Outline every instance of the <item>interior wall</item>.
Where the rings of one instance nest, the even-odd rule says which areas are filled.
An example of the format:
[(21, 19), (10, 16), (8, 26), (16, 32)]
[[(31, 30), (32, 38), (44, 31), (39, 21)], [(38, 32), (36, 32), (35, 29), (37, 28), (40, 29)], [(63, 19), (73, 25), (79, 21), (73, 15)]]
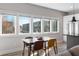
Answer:
[[(72, 21), (72, 19), (73, 15), (66, 15), (68, 16), (64, 16), (63, 19), (63, 34), (66, 34), (62, 37), (65, 37), (63, 38), (65, 42), (67, 42), (67, 38), (68, 30), (67, 32), (68, 28), (67, 30), (68, 26), (68, 22), (71, 21)], [(77, 19), (79, 22), (79, 13), (77, 14), (75, 14), (76, 21)], [(78, 32), (79, 34), (79, 31)]]
[[(63, 32), (63, 27), (62, 29), (63, 25), (62, 26), (63, 17), (64, 13), (57, 11), (46, 8), (40, 7), (41, 6), (37, 6), (30, 4), (25, 4), (27, 3), (23, 4), (19, 4), (21, 3), (17, 4), (16, 3), (14, 4), (15, 3), (9, 4), (11, 3), (7, 4), (9, 3), (5, 4), (7, 3), (2, 4), (4, 3), (0, 4), (0, 12), (5, 13), (11, 13), (17, 15), (15, 14), (21, 13), (26, 14), (32, 16), (40, 16), (51, 17), (55, 17), (53, 16), (58, 17), (59, 17), (59, 33), (44, 34), (39, 35), (42, 36), (49, 36), (57, 38), (58, 40), (62, 40), (63, 38), (62, 34)], [(37, 36), (35, 35), (32, 34), (28, 35), (16, 35), (10, 36), (12, 35), (4, 36), (0, 36), (0, 55), (12, 52), (22, 50), (23, 46), (23, 44), (22, 39), (23, 39), (27, 36)]]

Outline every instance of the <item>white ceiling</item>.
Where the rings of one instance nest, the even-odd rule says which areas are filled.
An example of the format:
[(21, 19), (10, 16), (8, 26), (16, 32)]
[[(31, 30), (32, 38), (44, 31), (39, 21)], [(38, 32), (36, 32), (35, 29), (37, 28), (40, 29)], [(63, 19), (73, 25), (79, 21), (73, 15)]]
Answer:
[(33, 4), (45, 7), (57, 10), (65, 12), (69, 12), (73, 10), (73, 6), (73, 4), (75, 8), (74, 9), (77, 10), (79, 9), (79, 3), (73, 3), (75, 4), (71, 3), (33, 3)]

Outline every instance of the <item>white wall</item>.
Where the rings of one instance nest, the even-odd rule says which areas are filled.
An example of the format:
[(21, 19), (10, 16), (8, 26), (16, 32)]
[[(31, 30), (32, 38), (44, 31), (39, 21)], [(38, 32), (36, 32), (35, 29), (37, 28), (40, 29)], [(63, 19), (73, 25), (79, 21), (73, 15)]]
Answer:
[[(73, 15), (66, 15), (68, 16), (64, 16), (63, 19), (63, 34), (69, 34), (68, 33), (68, 26), (67, 26), (69, 21), (73, 21), (72, 20)], [(79, 14), (75, 14), (76, 21), (77, 20), (79, 20)], [(66, 43), (67, 39), (66, 35), (64, 37), (63, 35), (64, 38), (64, 40)]]
[[(62, 26), (63, 28), (62, 21), (64, 13), (58, 12), (60, 11), (55, 11), (54, 9), (54, 11), (50, 9), (41, 7), (40, 6), (36, 6), (29, 4), (0, 4), (0, 13), (10, 13), (11, 15), (11, 13), (16, 15), (17, 14), (19, 13), (23, 14), (21, 13), (33, 16), (38, 16), (51, 17), (55, 17), (53, 16), (58, 17), (59, 17), (59, 33), (56, 33), (52, 34), (54, 33), (48, 34), (42, 34), (39, 36), (49, 36), (54, 37), (60, 40), (64, 39), (63, 38), (62, 33), (63, 33), (63, 29)], [(23, 43), (21, 39), (25, 38), (26, 36), (30, 36), (30, 35), (15, 35), (11, 36), (10, 35), (6, 36), (0, 36), (0, 55), (12, 52), (22, 50), (23, 47)], [(38, 35), (34, 35), (32, 33), (31, 36), (36, 36)]]

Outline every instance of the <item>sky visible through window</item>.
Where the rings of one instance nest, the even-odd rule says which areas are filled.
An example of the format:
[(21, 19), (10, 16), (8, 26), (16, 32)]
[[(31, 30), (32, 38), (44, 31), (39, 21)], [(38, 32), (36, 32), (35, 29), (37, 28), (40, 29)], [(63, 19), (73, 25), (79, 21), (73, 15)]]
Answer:
[[(25, 16), (20, 16), (19, 19), (19, 24), (21, 25), (29, 23), (30, 18)], [(41, 20), (39, 18), (35, 18), (34, 17), (33, 22), (37, 22)]]
[(21, 25), (29, 23), (29, 18), (24, 16), (20, 16), (19, 19), (19, 24)]
[(15, 17), (12, 15), (4, 15), (2, 19), (2, 33), (5, 34), (10, 33), (14, 33), (15, 32), (15, 28), (14, 24), (15, 20), (14, 22)]
[(37, 18), (35, 18), (34, 17), (33, 22), (37, 22), (42, 20), (38, 18)]
[(4, 16), (7, 20), (13, 22), (14, 20), (14, 16), (10, 15), (6, 15), (8, 16)]

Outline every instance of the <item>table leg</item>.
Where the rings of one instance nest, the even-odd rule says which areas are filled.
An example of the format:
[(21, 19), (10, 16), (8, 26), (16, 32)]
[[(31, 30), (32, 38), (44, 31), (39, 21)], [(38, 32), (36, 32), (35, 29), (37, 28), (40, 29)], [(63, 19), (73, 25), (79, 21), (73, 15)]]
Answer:
[(32, 55), (31, 54), (31, 44), (28, 48), (28, 56)]
[(22, 56), (24, 56), (25, 48), (25, 44), (24, 42), (23, 53), (22, 51)]

